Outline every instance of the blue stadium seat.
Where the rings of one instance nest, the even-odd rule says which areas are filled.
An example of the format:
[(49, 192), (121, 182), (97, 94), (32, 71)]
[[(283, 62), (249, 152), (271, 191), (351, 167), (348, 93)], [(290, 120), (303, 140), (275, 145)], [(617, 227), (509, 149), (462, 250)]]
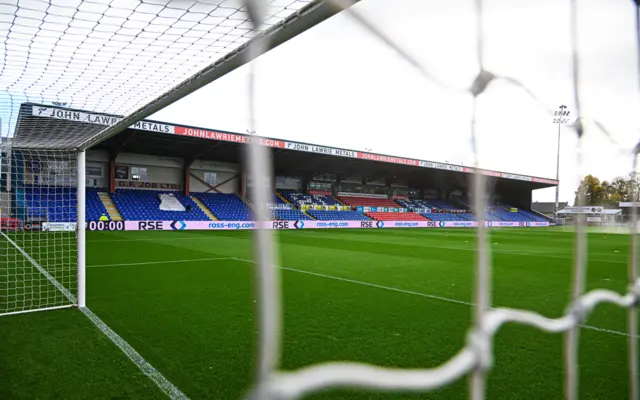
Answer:
[(427, 200), (413, 199), (409, 200), (403, 199), (398, 199), (397, 202), (405, 207), (410, 208), (432, 208), (448, 210), (458, 210), (461, 209), (446, 201), (434, 199)]
[[(124, 219), (133, 220), (208, 220), (207, 216), (189, 197), (177, 192), (120, 189), (112, 195), (115, 204)], [(75, 222), (77, 218), (77, 195), (76, 188), (47, 186), (29, 186), (24, 188), (27, 217), (55, 222)], [(201, 193), (195, 195), (221, 220), (249, 220), (253, 218), (251, 210), (239, 196), (233, 194)], [(297, 209), (273, 210), (273, 217), (277, 220), (311, 220), (310, 216), (319, 220), (371, 220), (366, 215), (353, 211), (308, 210), (308, 215)], [(493, 221), (524, 222), (544, 222), (548, 220), (529, 211), (520, 209), (516, 212), (507, 211), (511, 206), (499, 202), (491, 205), (485, 219)], [(340, 205), (338, 201), (331, 196), (302, 194), (294, 191), (280, 190), (280, 194), (293, 204)], [(87, 188), (86, 201), (86, 220), (98, 220), (103, 214), (108, 215), (98, 193), (105, 189)], [(162, 193), (173, 193), (184, 206), (191, 205), (190, 212), (163, 211), (159, 209), (160, 201), (158, 195)], [(457, 209), (452, 204), (441, 200), (412, 200), (398, 199), (398, 203), (407, 208), (428, 208)], [(426, 213), (421, 215), (433, 221), (447, 221), (474, 220), (474, 214)], [(287, 204), (278, 196), (274, 196), (274, 204)]]
[(531, 221), (540, 222), (547, 222), (548, 220), (538, 215), (532, 213), (528, 211), (519, 209), (518, 212), (526, 217), (531, 219)]
[(446, 201), (442, 200), (434, 199), (430, 199), (428, 202), (434, 206), (438, 208), (447, 210), (454, 209), (459, 209), (459, 208)]
[(272, 203), (277, 204), (287, 204), (280, 196), (276, 195), (274, 195), (274, 199), (273, 199)]
[(349, 221), (370, 220), (370, 218), (363, 214), (353, 211), (335, 211), (313, 210), (308, 210), (307, 213), (317, 220), (344, 221)]
[[(341, 206), (342, 204), (332, 196), (326, 195), (317, 195), (305, 194), (290, 190), (279, 190), (277, 192), (295, 206), (298, 206), (302, 204), (307, 205)], [(370, 218), (360, 213), (353, 211), (321, 210), (307, 210), (307, 214), (318, 220), (330, 220), (334, 221), (339, 220), (370, 220)], [(275, 218), (279, 218), (277, 214)]]
[[(77, 189), (68, 187), (40, 186), (35, 186), (27, 185), (24, 191), (28, 219), (39, 219), (54, 222), (77, 222)], [(87, 188), (86, 195), (86, 220), (97, 220), (101, 216), (107, 212), (98, 195), (100, 189), (92, 188)]]
[(516, 212), (510, 212), (499, 206), (493, 206), (488, 213), (491, 218), (490, 219), (495, 221), (496, 220), (501, 221), (499, 220), (510, 222), (526, 222), (532, 220), (525, 216)]
[(422, 215), (429, 219), (433, 221), (460, 221), (465, 220), (465, 218), (458, 216), (461, 214), (439, 213), (426, 213)]
[[(165, 191), (145, 190), (119, 189), (112, 196), (114, 202), (122, 217), (126, 220), (166, 220), (207, 221), (209, 219), (199, 207), (194, 203), (192, 199), (178, 192)], [(171, 211), (159, 210), (160, 202), (159, 195), (165, 193), (172, 193), (184, 206), (191, 205), (190, 211)]]
[(274, 218), (277, 220), (289, 221), (304, 220), (311, 220), (313, 219), (299, 210), (273, 210)]
[(472, 221), (475, 220), (474, 215), (471, 213), (464, 213), (460, 214), (455, 214), (459, 217), (464, 220)]
[(39, 219), (54, 222), (73, 222), (77, 220), (76, 212), (77, 200), (76, 188), (47, 186), (42, 187), (38, 186), (25, 186), (25, 204), (27, 208), (27, 219)]
[(507, 203), (498, 202), (497, 205), (501, 206), (507, 209), (513, 208), (517, 208), (517, 213), (510, 213), (517, 215), (518, 221), (542, 222), (547, 222), (548, 219), (535, 214), (527, 210), (525, 210), (506, 204)]
[(295, 205), (305, 204), (310, 205), (341, 205), (341, 203), (331, 196), (325, 195), (316, 195), (304, 194), (290, 190), (278, 190), (279, 193), (291, 203)]
[(250, 209), (240, 197), (234, 194), (214, 193), (198, 193), (194, 195), (203, 202), (213, 213), (219, 220), (234, 221), (245, 221), (252, 220), (253, 216)]
[(100, 190), (92, 189), (87, 189), (86, 198), (86, 221), (99, 220), (103, 214), (108, 217), (108, 213), (103, 204), (98, 194)]

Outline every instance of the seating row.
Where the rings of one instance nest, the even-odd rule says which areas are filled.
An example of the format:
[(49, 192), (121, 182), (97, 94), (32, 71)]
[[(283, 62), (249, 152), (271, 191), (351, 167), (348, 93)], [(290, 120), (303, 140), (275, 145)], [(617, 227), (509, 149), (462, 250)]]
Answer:
[[(272, 210), (273, 218), (279, 220), (382, 220), (417, 221), (421, 220), (448, 221), (474, 220), (472, 213), (456, 214), (445, 212), (458, 209), (453, 204), (440, 200), (414, 200), (400, 199), (396, 202), (392, 200), (350, 196), (340, 198), (342, 203), (355, 207), (359, 206), (382, 207), (429, 208), (445, 211), (429, 213), (406, 212), (402, 213), (386, 212), (372, 212), (364, 214), (353, 211), (307, 210), (306, 213), (298, 209), (282, 209)], [(142, 190), (118, 189), (112, 196), (113, 201), (123, 218), (130, 220), (181, 220), (192, 221), (209, 219), (192, 198), (179, 192), (165, 192)], [(62, 187), (33, 187), (25, 187), (24, 196), (28, 217), (56, 222), (76, 221), (76, 188)], [(252, 220), (254, 215), (243, 199), (234, 194), (210, 193), (194, 193), (192, 196), (198, 199), (220, 220)], [(342, 205), (336, 198), (325, 195), (309, 195), (281, 189), (274, 198), (274, 204), (285, 204), (283, 198), (294, 206), (302, 204), (327, 205)], [(528, 211), (519, 209), (515, 212), (509, 211), (510, 206), (503, 203), (491, 204), (486, 216), (487, 220), (524, 222), (531, 221), (546, 221), (541, 217)], [(86, 220), (97, 220), (107, 212), (98, 194), (99, 189), (87, 189), (86, 202)], [(168, 211), (160, 209), (159, 193), (170, 193), (185, 207), (185, 211)]]

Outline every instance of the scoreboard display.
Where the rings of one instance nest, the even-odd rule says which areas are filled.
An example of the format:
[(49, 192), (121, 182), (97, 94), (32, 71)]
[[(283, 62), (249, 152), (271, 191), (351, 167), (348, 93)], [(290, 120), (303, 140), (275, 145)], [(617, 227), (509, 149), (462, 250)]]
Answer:
[(87, 230), (92, 231), (125, 231), (125, 221), (88, 221), (87, 226)]

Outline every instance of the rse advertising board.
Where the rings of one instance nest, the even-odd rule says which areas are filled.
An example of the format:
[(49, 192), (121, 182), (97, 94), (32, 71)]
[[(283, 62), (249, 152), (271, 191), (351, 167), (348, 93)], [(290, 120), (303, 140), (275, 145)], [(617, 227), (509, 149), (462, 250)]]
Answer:
[[(477, 227), (478, 223), (473, 221), (377, 221), (267, 221), (263, 222), (249, 221), (91, 221), (87, 223), (87, 229), (93, 231), (132, 231), (185, 230), (250, 230), (258, 228), (279, 230), (298, 229), (356, 228), (365, 229), (392, 228), (440, 228)], [(544, 227), (549, 226), (549, 222), (485, 222), (485, 226), (490, 227)]]

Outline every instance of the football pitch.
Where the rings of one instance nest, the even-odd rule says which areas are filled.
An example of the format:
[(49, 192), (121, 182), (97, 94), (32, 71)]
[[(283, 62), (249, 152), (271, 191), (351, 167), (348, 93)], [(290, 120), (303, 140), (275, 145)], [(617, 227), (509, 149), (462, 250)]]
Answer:
[[(277, 231), (283, 299), (282, 369), (293, 369), (325, 361), (348, 360), (407, 368), (436, 367), (450, 358), (466, 345), (466, 334), (472, 320), (475, 244), (475, 230), (460, 229), (422, 229), (336, 230)], [(181, 231), (177, 232), (87, 232), (87, 306), (185, 394), (192, 399), (240, 399), (253, 381), (257, 322), (253, 275), (251, 231)], [(0, 399), (162, 399), (166, 395), (76, 308), (1, 317), (0, 326)], [(491, 229), (493, 305), (533, 310), (551, 318), (564, 314), (570, 297), (574, 242), (573, 233), (551, 229)], [(530, 327), (508, 324), (496, 334), (494, 366), (488, 378), (488, 399), (554, 399), (563, 398), (563, 335), (546, 333)], [(600, 305), (584, 324), (580, 337), (580, 397), (587, 399), (620, 399), (628, 397), (626, 311), (611, 305)], [(605, 288), (625, 293), (630, 237), (625, 235), (589, 233), (587, 289)], [(315, 399), (400, 399), (409, 398), (468, 399), (466, 378), (430, 394), (385, 394), (354, 390), (331, 390), (309, 396)]]

